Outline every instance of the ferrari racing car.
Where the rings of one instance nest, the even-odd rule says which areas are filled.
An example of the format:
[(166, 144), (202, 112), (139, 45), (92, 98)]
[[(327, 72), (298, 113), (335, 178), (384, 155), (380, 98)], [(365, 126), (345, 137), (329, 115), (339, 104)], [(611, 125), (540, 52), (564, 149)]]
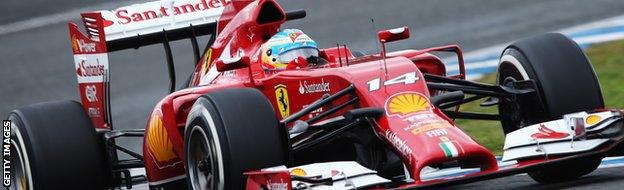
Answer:
[[(10, 112), (11, 136), (12, 189), (95, 189), (132, 188), (140, 178), (130, 173), (133, 168), (144, 168), (149, 189), (405, 189), (457, 184), (525, 173), (541, 184), (575, 179), (596, 169), (604, 157), (624, 154), (622, 111), (605, 108), (599, 82), (590, 62), (576, 43), (563, 35), (554, 33), (525, 38), (512, 43), (501, 53), (495, 85), (468, 81), (461, 48), (455, 45), (387, 52), (385, 46), (410, 37), (409, 27), (380, 30), (375, 37), (381, 51), (368, 55), (344, 45), (320, 49), (312, 38), (299, 29), (284, 29), (280, 25), (305, 17), (305, 10), (285, 11), (273, 0), (187, 0), (183, 1), (157, 1), (80, 14), (84, 29), (71, 22), (68, 27), (80, 97), (80, 101), (55, 101), (27, 106)], [(146, 120), (146, 126), (129, 130), (115, 129), (111, 115), (110, 67), (124, 67), (109, 63), (109, 53), (161, 43), (164, 49), (170, 82), (169, 94), (158, 102)], [(456, 125), (455, 119), (497, 120), (506, 135), (501, 165), (492, 152), (477, 142)], [(195, 70), (187, 75), (182, 86), (177, 86), (170, 42), (189, 39), (194, 51), (187, 54), (195, 58)], [(482, 107), (498, 106), (498, 114), (459, 111), (460, 105), (480, 100)], [(120, 138), (143, 138), (143, 153), (132, 151), (116, 141)], [(471, 171), (452, 176), (431, 174), (446, 168), (459, 168)], [(453, 53), (457, 61), (443, 61), (438, 52)], [(198, 36), (210, 35), (204, 50), (200, 51)], [(449, 75), (449, 67), (458, 67), (458, 73)], [(131, 159), (121, 159), (119, 154), (124, 154)]]

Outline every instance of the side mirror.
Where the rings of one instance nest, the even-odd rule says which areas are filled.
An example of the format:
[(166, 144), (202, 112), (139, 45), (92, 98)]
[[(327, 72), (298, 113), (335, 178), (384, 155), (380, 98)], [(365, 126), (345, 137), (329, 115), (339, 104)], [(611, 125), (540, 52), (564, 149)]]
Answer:
[(386, 77), (388, 72), (386, 62), (386, 49), (385, 45), (387, 42), (391, 42), (406, 39), (410, 37), (409, 29), (406, 25), (404, 27), (386, 30), (379, 31), (378, 34), (378, 38), (382, 48), (382, 51), (379, 53), (382, 57), (383, 61), (384, 69), (386, 75)]
[(217, 60), (215, 64), (218, 71), (220, 72), (238, 69), (248, 67), (250, 64), (250, 60), (249, 56), (241, 56), (243, 57), (238, 57), (222, 60)]
[(379, 31), (378, 33), (378, 37), (380, 42), (383, 43), (401, 40), (409, 38), (410, 35), (409, 28), (406, 26), (402, 27), (393, 29)]

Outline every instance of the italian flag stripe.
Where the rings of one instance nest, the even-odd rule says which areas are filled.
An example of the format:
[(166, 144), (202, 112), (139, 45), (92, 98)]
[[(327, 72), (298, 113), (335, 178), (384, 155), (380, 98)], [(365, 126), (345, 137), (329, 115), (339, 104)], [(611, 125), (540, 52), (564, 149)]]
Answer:
[(450, 158), (457, 157), (459, 154), (459, 152), (457, 148), (452, 142), (446, 141), (447, 142), (442, 142), (439, 144), (444, 153), (446, 157)]

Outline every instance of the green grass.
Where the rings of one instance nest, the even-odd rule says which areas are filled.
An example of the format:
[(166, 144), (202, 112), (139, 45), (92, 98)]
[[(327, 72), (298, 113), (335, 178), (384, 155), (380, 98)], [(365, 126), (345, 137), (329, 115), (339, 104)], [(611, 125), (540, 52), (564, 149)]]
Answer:
[[(606, 105), (609, 108), (616, 108), (620, 109), (624, 108), (624, 41), (616, 41), (595, 45), (587, 49), (586, 53), (589, 56), (600, 82)], [(504, 136), (499, 121), (462, 120), (456, 120), (458, 125), (478, 142), (491, 150), (497, 155), (502, 155), (502, 149), (504, 141)], [(496, 106), (483, 108), (478, 105), (483, 101), (476, 101), (462, 106), (461, 111), (475, 112), (496, 113), (498, 109)], [(490, 74), (478, 81), (486, 83), (495, 83), (495, 74)]]

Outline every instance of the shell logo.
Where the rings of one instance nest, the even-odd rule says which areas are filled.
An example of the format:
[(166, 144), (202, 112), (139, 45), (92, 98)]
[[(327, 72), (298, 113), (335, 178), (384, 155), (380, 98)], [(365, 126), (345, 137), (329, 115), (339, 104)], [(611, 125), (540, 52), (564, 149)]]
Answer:
[(586, 119), (586, 123), (589, 125), (594, 125), (600, 122), (603, 119), (600, 116), (596, 115), (589, 115)]
[(205, 53), (203, 62), (201, 72), (202, 75), (206, 74), (208, 72), (209, 68), (211, 65), (210, 63), (212, 55), (212, 49), (207, 49), (209, 50)]
[(157, 163), (161, 163), (177, 158), (177, 156), (173, 149), (173, 145), (171, 141), (168, 137), (168, 134), (166, 130), (163, 125), (162, 119), (158, 114), (154, 114), (150, 120), (149, 126), (150, 126), (147, 132), (147, 142), (149, 151), (151, 152)]
[(308, 174), (305, 172), (306, 171), (300, 168), (293, 168), (295, 169), (291, 170), (290, 174), (294, 176), (304, 177)]
[(72, 35), (71, 40), (72, 44), (72, 48), (74, 52), (78, 52), (80, 51), (78, 43), (78, 39), (77, 39), (76, 35)]
[(392, 116), (397, 115), (401, 117), (411, 114), (423, 111), (427, 111), (431, 109), (430, 103), (427, 98), (423, 95), (419, 93), (415, 92), (402, 92), (404, 93), (399, 93), (392, 96), (386, 101), (386, 112), (388, 116)]

